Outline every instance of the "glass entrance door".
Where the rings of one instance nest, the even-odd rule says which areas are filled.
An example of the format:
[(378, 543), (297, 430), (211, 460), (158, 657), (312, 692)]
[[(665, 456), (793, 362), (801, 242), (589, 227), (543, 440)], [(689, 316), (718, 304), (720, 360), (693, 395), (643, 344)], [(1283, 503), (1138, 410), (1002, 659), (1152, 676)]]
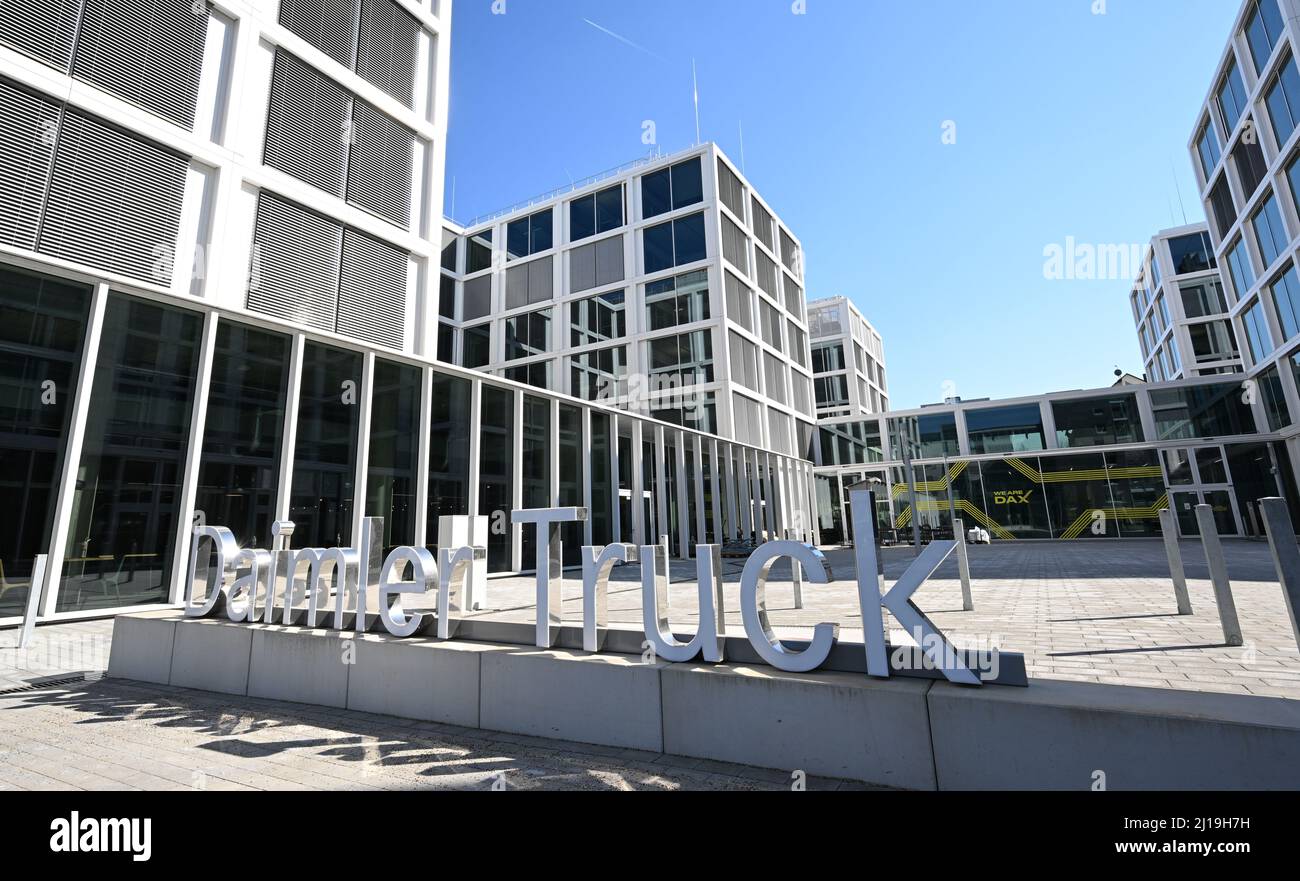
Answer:
[(1211, 506), (1220, 536), (1238, 536), (1242, 534), (1241, 521), (1226, 456), (1222, 445), (1191, 448), (1171, 449), (1161, 451), (1167, 482), (1171, 488), (1170, 501), (1182, 537), (1196, 537), (1200, 535), (1195, 508), (1202, 503)]

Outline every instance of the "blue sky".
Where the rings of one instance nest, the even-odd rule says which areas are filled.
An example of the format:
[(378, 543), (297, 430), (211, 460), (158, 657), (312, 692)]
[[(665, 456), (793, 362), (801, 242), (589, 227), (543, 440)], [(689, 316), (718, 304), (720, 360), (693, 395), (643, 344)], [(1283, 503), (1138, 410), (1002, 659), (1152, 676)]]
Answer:
[[(894, 408), (939, 401), (951, 389), (966, 398), (999, 397), (1108, 385), (1116, 366), (1139, 373), (1142, 365), (1127, 299), (1129, 280), (1065, 281), (1044, 279), (1044, 248), (1056, 242), (1144, 243), (1159, 229), (1204, 219), (1186, 146), (1239, 4), (1234, 0), (1105, 0), (1105, 15), (1093, 15), (1094, 0), (806, 0), (806, 14), (794, 15), (791, 0), (504, 0), (505, 15), (493, 15), (493, 0), (454, 0), (447, 212), (464, 221), (644, 155), (642, 121), (655, 120), (660, 148), (670, 153), (694, 142), (691, 63), (698, 65), (702, 133), (740, 163), (743, 125), (745, 174), (805, 244), (808, 296), (849, 295), (884, 336)], [(956, 123), (956, 144), (942, 143), (943, 124)]]

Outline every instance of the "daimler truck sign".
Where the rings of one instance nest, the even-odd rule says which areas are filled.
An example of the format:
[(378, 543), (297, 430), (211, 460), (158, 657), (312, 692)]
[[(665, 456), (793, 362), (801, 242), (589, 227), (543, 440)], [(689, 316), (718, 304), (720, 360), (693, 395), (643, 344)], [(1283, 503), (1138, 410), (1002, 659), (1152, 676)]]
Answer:
[[(357, 548), (261, 550), (240, 548), (228, 528), (200, 525), (193, 532), (185, 614), (196, 618), (223, 613), (232, 621), (274, 623), (365, 632), (376, 617), (383, 630), (397, 639), (426, 634), (445, 640), (456, 638), (472, 566), (487, 553), (482, 547), (440, 548), (436, 556), (423, 547), (400, 547), (379, 561), (377, 519), (368, 520)], [(609, 577), (615, 564), (639, 564), (646, 644), (665, 661), (718, 663), (725, 660), (725, 612), (720, 545), (698, 545), (696, 551), (699, 622), (693, 639), (682, 643), (669, 626), (667, 610), (668, 562), (664, 546), (613, 545), (582, 548), (583, 649), (600, 653), (604, 645)], [(853, 492), (857, 579), (868, 676), (890, 677), (891, 665), (884, 635), (884, 610), (888, 610), (910, 635), (928, 662), (952, 682), (976, 686), (985, 678), (996, 678), (996, 663), (975, 665), (946, 638), (913, 601), (913, 594), (954, 549), (954, 542), (933, 542), (887, 592), (882, 594), (870, 514), (870, 494)], [(839, 637), (839, 624), (818, 623), (808, 644), (795, 647), (776, 636), (767, 614), (766, 587), (773, 565), (787, 558), (814, 583), (829, 583), (825, 556), (813, 546), (795, 541), (772, 541), (757, 548), (745, 563), (740, 583), (740, 609), (745, 635), (763, 662), (786, 672), (810, 672), (824, 665)], [(586, 520), (585, 508), (515, 510), (512, 520), (538, 529), (536, 572), (536, 646), (553, 648), (560, 630), (560, 524)], [(408, 610), (415, 597), (433, 599), (436, 613)], [(293, 524), (277, 523), (272, 537), (284, 546)], [(376, 609), (366, 609), (369, 591), (377, 593)]]

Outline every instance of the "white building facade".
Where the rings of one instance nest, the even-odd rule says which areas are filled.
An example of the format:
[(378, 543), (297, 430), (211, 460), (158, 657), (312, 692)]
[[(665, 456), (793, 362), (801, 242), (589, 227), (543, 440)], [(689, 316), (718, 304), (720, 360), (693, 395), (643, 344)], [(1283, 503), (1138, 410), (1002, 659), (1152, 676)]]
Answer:
[(813, 394), (801, 243), (716, 145), (708, 144), (669, 156), (642, 160), (498, 215), (446, 230), (440, 327), (443, 360), (728, 438), (741, 439), (783, 455), (806, 455), (814, 435)]
[(1200, 223), (1162, 231), (1151, 240), (1130, 298), (1146, 376), (1152, 382), (1239, 372), (1243, 366), (1207, 224)]
[(817, 417), (822, 420), (848, 416), (861, 416), (884, 413), (889, 407), (883, 339), (848, 297), (838, 296), (820, 299), (807, 304)]

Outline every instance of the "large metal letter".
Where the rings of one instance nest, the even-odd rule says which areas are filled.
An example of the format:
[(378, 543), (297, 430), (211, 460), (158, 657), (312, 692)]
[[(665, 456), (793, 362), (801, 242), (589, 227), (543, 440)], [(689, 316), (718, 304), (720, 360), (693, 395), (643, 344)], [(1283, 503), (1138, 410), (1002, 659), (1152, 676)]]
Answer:
[(657, 656), (667, 661), (681, 663), (692, 661), (702, 652), (704, 661), (717, 664), (724, 659), (725, 612), (721, 560), (721, 545), (697, 545), (696, 552), (699, 622), (696, 634), (688, 644), (677, 641), (669, 625), (666, 595), (669, 584), (667, 548), (660, 545), (641, 547), (643, 624), (647, 640), (651, 643)]
[(235, 561), (235, 574), (247, 570), (249, 574), (237, 578), (228, 593), (226, 603), (227, 617), (233, 622), (254, 622), (256, 618), (256, 605), (260, 593), (264, 592), (268, 594), (274, 589), (271, 580), (273, 573), (273, 557), (270, 551), (255, 549), (245, 549), (240, 551)]
[(379, 583), (381, 576), (383, 545), (383, 517), (368, 517), (362, 519), (362, 533), (359, 545), (360, 572), (355, 607), (354, 629), (356, 633), (365, 633), (368, 626), (366, 609), (368, 588)]
[[(226, 596), (226, 589), (234, 580), (234, 564), (239, 554), (239, 548), (230, 530), (224, 527), (210, 526), (194, 527), (191, 548), (191, 564), (185, 596), (185, 608), (184, 613), (186, 617), (204, 617), (211, 613)], [(211, 542), (217, 554), (216, 565), (209, 568), (207, 557), (200, 554), (204, 540)], [(194, 603), (196, 583), (203, 584), (205, 598), (201, 606)]]
[[(395, 549), (383, 564), (378, 584), (378, 614), (386, 630), (395, 637), (406, 638), (415, 634), (424, 623), (425, 613), (413, 613), (408, 616), (403, 609), (401, 599), (403, 595), (424, 595), (438, 587), (438, 569), (432, 554), (425, 548), (403, 547)], [(394, 580), (394, 571), (408, 563), (412, 566), (413, 581)]]
[(601, 548), (588, 546), (582, 549), (583, 571), (583, 651), (595, 653), (603, 649), (608, 623), (608, 583), (613, 567), (621, 563), (635, 562), (639, 559), (637, 547), (631, 544), (612, 544)]
[[(446, 547), (439, 550), (438, 569), (440, 575), (438, 591), (437, 616), (437, 635), (439, 639), (450, 639), (455, 637), (460, 622), (458, 614), (467, 610), (471, 583), (477, 562), (486, 559), (487, 551), (485, 547), (461, 547), (453, 551)], [(453, 610), (458, 613), (454, 621), (452, 616)]]
[(512, 522), (520, 524), (535, 524), (537, 529), (536, 546), (536, 647), (549, 648), (555, 644), (562, 621), (562, 603), (561, 590), (563, 567), (563, 557), (560, 524), (567, 522), (583, 522), (589, 514), (585, 508), (566, 508), (518, 510), (512, 512)]
[(911, 600), (912, 595), (956, 548), (956, 542), (933, 542), (922, 551), (885, 596), (881, 598), (877, 559), (876, 540), (872, 516), (873, 496), (868, 490), (851, 490), (850, 501), (853, 517), (858, 584), (869, 676), (888, 677), (890, 673), (883, 628), (883, 609), (887, 608), (914, 639), (925, 655), (948, 680), (959, 684), (981, 685), (980, 677), (968, 668), (946, 637)]
[(790, 557), (792, 566), (803, 565), (812, 583), (826, 584), (829, 580), (823, 554), (809, 545), (785, 540), (765, 543), (748, 558), (741, 575), (741, 612), (747, 636), (757, 652), (770, 665), (786, 672), (808, 672), (822, 666), (838, 638), (839, 624), (820, 623), (815, 626), (812, 640), (805, 651), (795, 652), (785, 647), (772, 631), (766, 610), (766, 584), (771, 568), (779, 558)]

